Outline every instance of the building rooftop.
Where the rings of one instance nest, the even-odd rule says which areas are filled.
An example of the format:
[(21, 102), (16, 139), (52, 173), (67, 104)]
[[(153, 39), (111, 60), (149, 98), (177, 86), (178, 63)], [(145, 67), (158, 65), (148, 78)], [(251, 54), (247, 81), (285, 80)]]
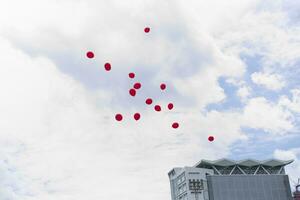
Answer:
[(213, 160), (204, 160), (204, 159), (193, 166), (198, 168), (202, 167), (213, 166), (228, 167), (237, 165), (239, 166), (252, 167), (257, 166), (276, 167), (281, 167), (289, 164), (293, 162), (293, 160), (287, 160), (285, 161), (276, 159), (260, 160), (262, 161), (252, 159), (238, 160), (225, 159)]

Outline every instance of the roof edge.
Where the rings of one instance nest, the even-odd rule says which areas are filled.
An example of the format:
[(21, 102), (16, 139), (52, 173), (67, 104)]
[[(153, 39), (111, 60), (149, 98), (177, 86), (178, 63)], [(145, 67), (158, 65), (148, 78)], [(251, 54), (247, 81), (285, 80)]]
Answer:
[[(260, 160), (252, 159), (234, 160), (228, 159), (222, 158), (224, 159), (212, 160), (207, 160), (203, 159), (196, 163), (193, 167), (205, 166), (209, 165), (214, 166), (225, 166), (223, 167), (237, 165), (243, 166), (247, 166), (251, 167), (252, 166), (256, 166), (260, 165), (274, 167), (281, 166), (285, 166), (293, 162), (295, 160), (284, 160), (274, 159)], [(248, 164), (245, 163), (249, 162), (248, 163)]]

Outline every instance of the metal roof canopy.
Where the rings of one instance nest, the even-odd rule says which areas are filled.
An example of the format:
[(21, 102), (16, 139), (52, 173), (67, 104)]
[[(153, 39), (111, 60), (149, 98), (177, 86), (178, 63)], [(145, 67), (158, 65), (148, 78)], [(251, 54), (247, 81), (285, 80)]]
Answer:
[(293, 162), (293, 160), (289, 160), (285, 161), (276, 159), (272, 159), (264, 160), (260, 161), (252, 159), (238, 160), (222, 159), (218, 159), (220, 160), (213, 160), (215, 161), (209, 160), (202, 160), (193, 166), (196, 167), (201, 167), (216, 166), (227, 167), (236, 165), (241, 166), (249, 167), (262, 165), (263, 166), (273, 167), (284, 166), (289, 164)]

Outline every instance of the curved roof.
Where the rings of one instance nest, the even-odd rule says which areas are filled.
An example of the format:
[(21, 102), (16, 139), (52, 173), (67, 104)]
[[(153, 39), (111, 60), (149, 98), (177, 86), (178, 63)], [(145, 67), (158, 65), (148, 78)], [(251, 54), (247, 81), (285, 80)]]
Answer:
[(195, 165), (194, 167), (200, 167), (215, 166), (219, 166), (226, 167), (236, 165), (249, 167), (261, 165), (266, 166), (275, 167), (280, 166), (284, 166), (289, 164), (293, 162), (293, 160), (289, 160), (285, 161), (276, 159), (260, 160), (262, 161), (252, 159), (238, 160), (222, 159), (218, 159), (220, 160), (202, 160)]

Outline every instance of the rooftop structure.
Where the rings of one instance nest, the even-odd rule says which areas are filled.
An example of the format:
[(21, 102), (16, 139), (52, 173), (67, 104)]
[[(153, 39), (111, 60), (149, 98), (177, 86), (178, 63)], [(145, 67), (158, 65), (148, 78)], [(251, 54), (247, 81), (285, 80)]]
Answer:
[(208, 160), (202, 160), (195, 165), (194, 167), (198, 168), (202, 168), (213, 169), (215, 175), (225, 175), (242, 174), (246, 175), (247, 174), (249, 175), (254, 174), (252, 175), (261, 174), (285, 174), (284, 167), (285, 166), (293, 162), (293, 160), (284, 161), (276, 159), (272, 159), (260, 161), (251, 159), (241, 160), (237, 161), (228, 159), (221, 159), (219, 160), (212, 161)]

